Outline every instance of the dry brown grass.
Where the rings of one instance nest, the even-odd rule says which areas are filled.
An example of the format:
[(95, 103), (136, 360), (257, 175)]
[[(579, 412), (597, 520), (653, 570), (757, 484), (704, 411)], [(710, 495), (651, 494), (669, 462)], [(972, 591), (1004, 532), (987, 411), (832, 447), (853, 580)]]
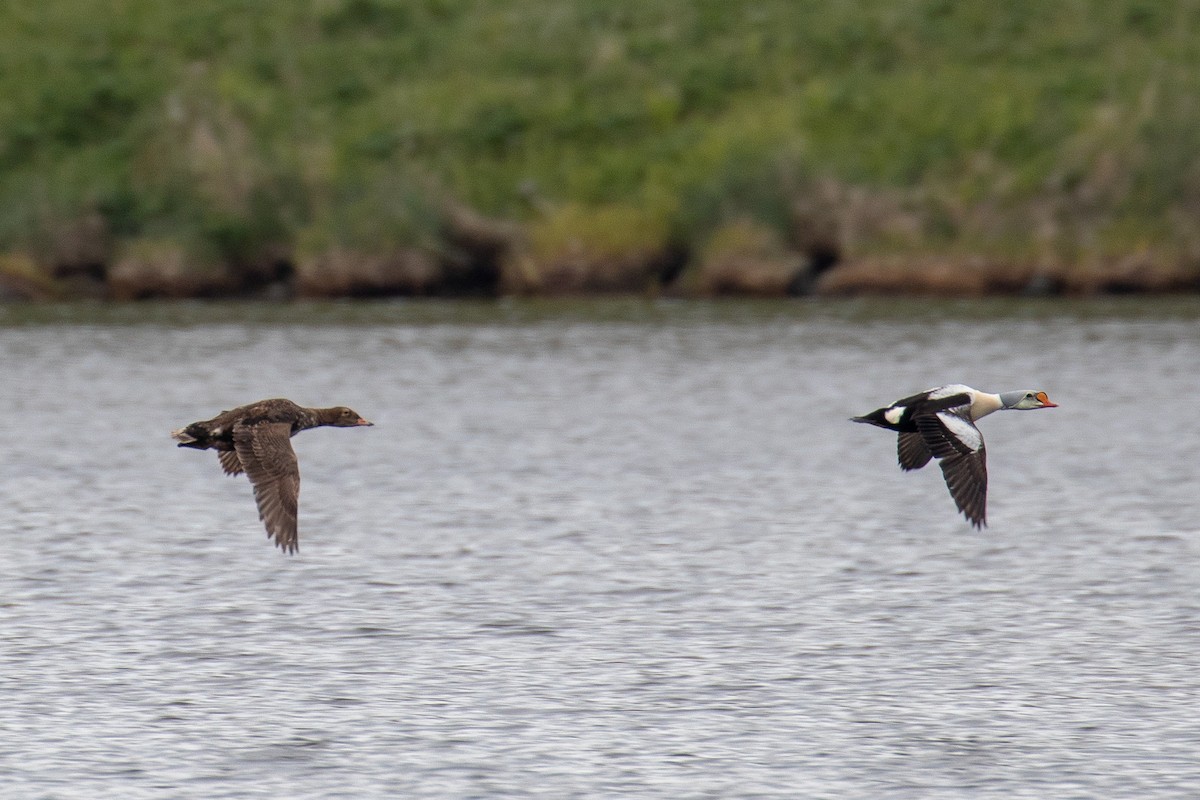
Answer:
[(60, 287), (38, 265), (29, 254), (18, 252), (0, 254), (0, 300), (50, 300), (59, 298), (62, 294)]
[(787, 245), (777, 231), (748, 219), (739, 219), (726, 224), (714, 231), (698, 257), (696, 266), (685, 274), (680, 286), (687, 294), (712, 295), (737, 295), (767, 297), (780, 297), (795, 293), (807, 275), (809, 268), (807, 257)]
[(400, 248), (384, 253), (334, 247), (299, 259), (296, 265), (296, 293), (303, 297), (362, 297), (396, 295), (425, 295), (434, 292), (444, 280), (444, 269), (429, 252), (414, 248)]
[(525, 235), (501, 263), (500, 288), (503, 293), (555, 295), (572, 294), (645, 292), (658, 286), (673, 254), (666, 223), (634, 206), (618, 205), (586, 207), (571, 204), (553, 210), (527, 227)]
[(128, 241), (121, 247), (114, 262), (107, 272), (108, 297), (115, 300), (135, 300), (157, 298), (180, 298), (211, 297), (231, 294), (239, 288), (237, 276), (222, 261), (204, 256), (174, 240), (142, 238)]

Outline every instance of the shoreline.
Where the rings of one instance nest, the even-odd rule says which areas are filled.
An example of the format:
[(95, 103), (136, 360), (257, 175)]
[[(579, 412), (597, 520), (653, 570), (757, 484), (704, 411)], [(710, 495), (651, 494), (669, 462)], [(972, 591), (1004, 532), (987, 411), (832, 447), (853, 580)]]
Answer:
[(0, 254), (0, 303), (36, 303), (86, 300), (117, 303), (150, 300), (244, 300), (268, 302), (303, 300), (361, 300), (403, 298), (476, 299), (526, 298), (659, 297), (680, 299), (904, 296), (937, 298), (1060, 297), (1200, 294), (1200, 265), (1137, 254), (1087, 264), (1039, 263), (981, 256), (909, 255), (872, 255), (820, 265), (801, 254), (740, 254), (713, 265), (656, 254), (647, 258), (574, 259), (536, 265), (520, 258), (481, 260), (465, 270), (460, 261), (448, 264), (422, 251), (397, 251), (387, 256), (342, 251), (301, 267), (285, 259), (250, 272), (223, 265), (190, 266), (179, 253), (166, 250), (159, 257), (73, 268), (42, 269), (29, 257)]

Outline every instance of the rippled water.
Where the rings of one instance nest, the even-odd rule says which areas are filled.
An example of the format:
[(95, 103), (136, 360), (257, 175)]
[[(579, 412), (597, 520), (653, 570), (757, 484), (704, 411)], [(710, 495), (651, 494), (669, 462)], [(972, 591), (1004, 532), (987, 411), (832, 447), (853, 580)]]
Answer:
[[(1197, 524), (1199, 305), (1180, 303), (396, 305), (0, 308), (0, 796), (17, 798), (724, 797), (948, 798), (1177, 797), (1200, 795), (1200, 528)], [(303, 471), (300, 554), (287, 558), (265, 539), (246, 480), (223, 477), (212, 454), (174, 448), (167, 431), (235, 404), (280, 394), (308, 404), (348, 404), (377, 423), (372, 429), (308, 431), (294, 440)], [(952, 380), (990, 389), (1044, 388), (1061, 408), (984, 419), (991, 473), (990, 528), (976, 533), (957, 515), (935, 468), (902, 475), (891, 435), (846, 420), (914, 390)]]

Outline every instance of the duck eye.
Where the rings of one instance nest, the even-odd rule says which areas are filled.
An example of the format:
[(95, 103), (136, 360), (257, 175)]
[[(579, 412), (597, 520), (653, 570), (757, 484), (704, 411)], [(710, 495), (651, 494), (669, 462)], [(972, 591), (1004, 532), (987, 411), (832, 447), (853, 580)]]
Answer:
[(1031, 393), (1027, 393), (1026, 396), (1027, 399), (1031, 399), (1035, 396)]

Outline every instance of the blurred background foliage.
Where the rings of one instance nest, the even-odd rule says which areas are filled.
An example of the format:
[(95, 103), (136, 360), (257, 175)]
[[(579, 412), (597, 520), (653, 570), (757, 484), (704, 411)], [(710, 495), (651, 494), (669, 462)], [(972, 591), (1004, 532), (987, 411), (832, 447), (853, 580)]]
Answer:
[(453, 249), (448, 207), (517, 223), (524, 254), (509, 278), (530, 287), (554, 270), (537, 260), (572, 250), (652, 262), (695, 261), (724, 226), (767, 232), (722, 240), (776, 241), (814, 257), (817, 238), (840, 256), (881, 253), (970, 253), (1077, 264), (1138, 251), (1195, 265), (1200, 257), (1200, 3), (1133, 0), (974, 2), (970, 0), (758, 0), (752, 3), (705, 0), (322, 0), (268, 4), (240, 0), (44, 0), (0, 5), (0, 253), (21, 254), (60, 273), (105, 268), (141, 241), (171, 242), (190, 259), (260, 275), (336, 248), (370, 253), (408, 246), (439, 255)]

